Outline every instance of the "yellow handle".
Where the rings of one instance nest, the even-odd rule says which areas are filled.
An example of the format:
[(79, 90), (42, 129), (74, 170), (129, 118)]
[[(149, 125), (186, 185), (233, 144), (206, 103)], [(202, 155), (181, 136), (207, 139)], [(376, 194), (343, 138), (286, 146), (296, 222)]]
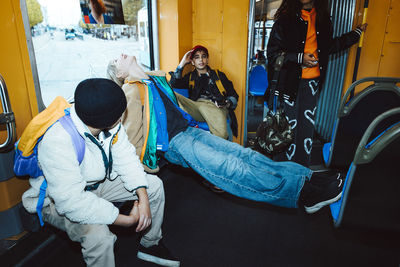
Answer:
[[(368, 8), (364, 8), (363, 17), (362, 24), (365, 24), (367, 19), (367, 16)], [(360, 37), (359, 46), (357, 46), (361, 48), (363, 44), (364, 32), (363, 30)]]

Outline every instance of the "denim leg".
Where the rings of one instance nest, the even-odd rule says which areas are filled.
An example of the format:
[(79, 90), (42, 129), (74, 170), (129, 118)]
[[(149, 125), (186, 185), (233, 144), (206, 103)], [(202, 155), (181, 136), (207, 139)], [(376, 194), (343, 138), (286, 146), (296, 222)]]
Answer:
[(255, 151), (237, 144), (212, 135), (202, 130), (189, 127), (187, 130), (174, 137), (170, 142), (168, 150), (165, 154), (166, 159), (172, 163), (193, 169), (206, 179), (217, 186), (234, 195), (256, 201), (266, 202), (274, 205), (286, 207), (296, 207), (299, 195), (305, 180), (311, 176), (312, 171), (300, 165), (293, 162), (275, 162)]

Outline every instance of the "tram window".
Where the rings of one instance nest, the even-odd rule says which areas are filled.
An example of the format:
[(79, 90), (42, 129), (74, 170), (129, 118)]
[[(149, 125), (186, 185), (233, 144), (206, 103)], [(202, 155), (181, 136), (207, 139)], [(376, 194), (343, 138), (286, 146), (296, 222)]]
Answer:
[[(150, 62), (154, 62), (150, 50), (151, 37), (149, 37), (148, 21), (149, 13), (149, 0), (25, 0), (28, 13), (32, 39), (34, 57), (36, 61), (36, 65), (42, 98), (45, 106), (49, 105), (56, 96), (60, 95), (68, 99), (72, 99), (75, 88), (80, 81), (89, 78), (106, 78), (106, 67), (109, 61), (123, 53), (135, 55), (138, 61), (148, 68), (152, 68)], [(90, 1), (102, 2), (106, 9), (103, 18), (92, 20), (96, 16), (92, 14)]]
[[(259, 51), (266, 51), (266, 46), (268, 42), (269, 37), (274, 21), (274, 16), (277, 10), (281, 4), (283, 0), (268, 1), (262, 0), (258, 0), (255, 4), (255, 10), (254, 33), (254, 37), (253, 52), (255, 56)], [(265, 27), (263, 26), (265, 22)]]
[[(274, 22), (272, 19), (266, 21), (266, 25), (264, 29), (263, 24), (265, 23), (262, 21), (257, 21), (255, 22), (254, 41), (254, 54), (256, 54), (258, 50), (265, 50), (268, 42), (270, 33), (272, 29), (273, 23)], [(263, 35), (265, 35), (265, 39), (264, 40), (265, 44), (263, 49), (262, 44)], [(264, 34), (264, 30), (265, 28), (265, 32)]]
[[(266, 51), (269, 38), (274, 22), (274, 15), (281, 4), (282, 0), (258, 0), (250, 2), (254, 5), (254, 22), (252, 23), (253, 31), (249, 31), (249, 39), (251, 38), (252, 42), (249, 48), (252, 55), (249, 60), (250, 71), (254, 65), (262, 65), (266, 68), (268, 63), (266, 56)], [(254, 139), (258, 125), (260, 124), (267, 110), (264, 105), (262, 97), (251, 94), (251, 90), (249, 87), (249, 93), (247, 99), (247, 106), (245, 122), (247, 123), (244, 138), (245, 142)], [(246, 78), (250, 79), (250, 72)]]
[(145, 23), (144, 22), (140, 22), (140, 35), (141, 37), (145, 37), (146, 33), (145, 35)]

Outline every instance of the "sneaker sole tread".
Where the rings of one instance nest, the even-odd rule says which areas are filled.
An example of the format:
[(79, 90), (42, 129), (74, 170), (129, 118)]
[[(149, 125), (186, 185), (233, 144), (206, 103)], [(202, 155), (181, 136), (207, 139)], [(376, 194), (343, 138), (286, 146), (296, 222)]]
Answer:
[(171, 267), (178, 267), (180, 266), (180, 262), (178, 261), (169, 260), (165, 259), (139, 251), (137, 254), (137, 257), (142, 260), (154, 263), (159, 265)]
[(324, 201), (318, 203), (313, 206), (310, 207), (304, 206), (305, 210), (308, 214), (311, 214), (316, 212), (325, 206), (326, 206), (335, 202), (341, 198), (342, 194), (342, 192), (341, 191), (338, 195), (331, 199)]

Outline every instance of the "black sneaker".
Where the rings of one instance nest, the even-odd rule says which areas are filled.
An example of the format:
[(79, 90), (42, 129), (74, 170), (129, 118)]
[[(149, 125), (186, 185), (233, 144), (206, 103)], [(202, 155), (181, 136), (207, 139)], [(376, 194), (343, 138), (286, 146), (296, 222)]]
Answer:
[(174, 257), (173, 257), (167, 247), (163, 244), (162, 240), (160, 240), (158, 245), (155, 245), (147, 248), (139, 244), (139, 248), (138, 250), (137, 257), (142, 260), (154, 263), (163, 266), (179, 267), (181, 262)]
[(332, 182), (337, 180), (343, 178), (343, 175), (333, 170), (328, 170), (330, 171), (322, 172), (313, 172), (313, 173), (310, 179), (310, 182), (313, 184), (321, 186), (325, 186), (328, 184), (332, 183)]
[(313, 190), (307, 194), (303, 199), (304, 208), (307, 213), (311, 214), (316, 212), (325, 206), (333, 203), (340, 199), (342, 195), (344, 181), (339, 178), (326, 185), (308, 185)]

